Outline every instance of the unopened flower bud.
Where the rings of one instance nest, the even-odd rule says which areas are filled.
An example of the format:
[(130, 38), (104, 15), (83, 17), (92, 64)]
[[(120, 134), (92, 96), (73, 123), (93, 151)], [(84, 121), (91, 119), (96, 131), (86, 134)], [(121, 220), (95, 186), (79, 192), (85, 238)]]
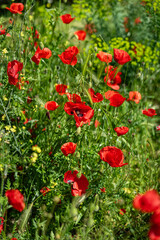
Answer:
[(78, 136), (81, 132), (81, 127), (78, 127), (77, 130), (77, 134)]

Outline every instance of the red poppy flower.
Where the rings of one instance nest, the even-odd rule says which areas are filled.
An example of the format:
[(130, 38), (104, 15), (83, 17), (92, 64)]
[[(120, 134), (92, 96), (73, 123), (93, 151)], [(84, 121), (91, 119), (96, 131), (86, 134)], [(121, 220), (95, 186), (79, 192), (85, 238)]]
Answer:
[(141, 94), (137, 91), (130, 91), (129, 94), (129, 99), (128, 97), (127, 101), (134, 101), (137, 105), (141, 99)]
[(146, 1), (144, 0), (143, 2), (142, 0), (140, 4), (143, 6), (147, 5), (146, 4)]
[(28, 95), (27, 99), (27, 103), (29, 104), (33, 101), (32, 100)]
[(7, 74), (9, 78), (8, 79), (9, 83), (12, 85), (17, 85), (18, 81), (19, 81), (18, 79), (19, 75), (18, 72), (22, 70), (23, 66), (23, 63), (20, 62), (16, 60), (12, 60), (14, 61), (9, 62), (7, 68)]
[(156, 130), (159, 131), (160, 129), (160, 125), (156, 127)]
[(96, 129), (99, 125), (100, 126), (101, 123), (97, 120), (95, 120), (95, 127)]
[(153, 227), (152, 225), (148, 234), (150, 240), (160, 240), (160, 226), (158, 225), (153, 225)]
[(52, 101), (48, 101), (45, 105), (46, 106), (44, 106), (46, 110), (51, 111), (52, 111), (56, 110), (59, 106), (56, 102)]
[(110, 106), (118, 107), (121, 106), (126, 99), (127, 98), (123, 98), (123, 96), (121, 94), (117, 93), (116, 93), (109, 98), (110, 104)]
[(131, 61), (131, 59), (128, 53), (123, 50), (118, 49), (114, 49), (114, 58), (116, 62), (117, 62), (121, 65), (122, 65), (130, 61)]
[(115, 69), (113, 66), (109, 66), (105, 68), (105, 73), (107, 73), (107, 76), (104, 77), (104, 81), (105, 83), (107, 78), (107, 85), (110, 87), (115, 90), (119, 90), (120, 87), (119, 86), (121, 83), (121, 79), (120, 75), (123, 73), (120, 72), (116, 73), (117, 71), (117, 66)]
[(90, 95), (93, 102), (93, 103), (98, 102), (99, 102), (103, 101), (103, 97), (102, 94), (98, 93), (94, 94), (95, 93), (93, 89), (91, 88), (89, 88), (88, 91)]
[(12, 190), (7, 190), (5, 194), (5, 195), (8, 199), (10, 205), (12, 205), (12, 207), (21, 212), (25, 207), (24, 198), (23, 196), (18, 189), (14, 190), (15, 189), (10, 189)]
[(124, 157), (123, 152), (119, 149), (113, 146), (108, 146), (103, 148), (102, 148), (98, 154), (100, 155), (101, 160), (106, 162), (112, 167), (121, 167), (128, 164), (129, 163), (123, 163)]
[(71, 192), (72, 196), (82, 196), (84, 193), (85, 195), (85, 193), (88, 188), (89, 183), (86, 177), (85, 177), (82, 173), (80, 178), (76, 177), (74, 181), (72, 186), (71, 187)]
[(124, 17), (124, 23), (125, 25), (128, 24), (129, 18), (128, 17)]
[(79, 171), (74, 170), (76, 171), (73, 171), (73, 174), (71, 170), (67, 171), (64, 175), (64, 182), (69, 184), (74, 182), (76, 178), (76, 176), (78, 172)]
[(92, 34), (95, 32), (97, 32), (96, 28), (95, 30), (95, 25), (92, 23), (87, 24), (85, 26), (85, 30), (86, 28), (87, 33)]
[(51, 50), (47, 48), (43, 48), (42, 51), (39, 47), (39, 45), (34, 55), (31, 59), (31, 60), (37, 64), (38, 65), (39, 65), (41, 58), (49, 59), (52, 55), (52, 54)]
[(141, 23), (140, 17), (136, 18), (134, 22), (136, 23), (134, 24), (138, 24)]
[(77, 177), (78, 171), (75, 170), (74, 172), (73, 170), (73, 174), (71, 171), (67, 171), (64, 175), (64, 182), (69, 184), (73, 184), (71, 186), (71, 192), (72, 196), (80, 196), (85, 193), (88, 188), (88, 186), (89, 184), (87, 179), (82, 173), (80, 178)]
[(79, 127), (83, 125), (84, 124), (88, 124), (86, 123), (90, 124), (90, 121), (91, 119), (94, 115), (94, 110), (90, 107), (86, 105), (83, 103), (79, 103), (67, 102), (66, 104), (65, 102), (64, 108), (65, 112), (70, 115), (74, 115), (75, 120), (76, 122), (76, 126)]
[(60, 17), (63, 22), (63, 23), (68, 24), (74, 20), (75, 18), (76, 17), (72, 18), (70, 14), (66, 14), (61, 16)]
[(106, 188), (102, 187), (104, 188), (100, 188), (101, 192), (106, 192)]
[(122, 208), (122, 210), (121, 208), (119, 214), (124, 215), (126, 212), (126, 210)]
[(67, 156), (69, 155), (67, 154), (73, 154), (75, 152), (77, 144), (76, 144), (72, 142), (68, 142), (66, 143), (61, 146), (61, 150), (64, 155)]
[(112, 62), (112, 55), (108, 53), (102, 51), (99, 51), (98, 55), (97, 53), (97, 57), (101, 60), (99, 61), (106, 62), (107, 64), (111, 62)]
[(77, 55), (79, 51), (77, 47), (73, 46), (68, 48), (60, 55), (58, 55), (61, 60), (64, 64), (72, 65), (72, 66), (76, 65), (77, 61), (77, 59), (76, 55)]
[(154, 109), (150, 109), (146, 110), (147, 109), (143, 110), (142, 109), (142, 113), (147, 116), (152, 117), (158, 114), (156, 112)]
[(23, 122), (24, 125), (28, 123), (31, 119), (31, 118), (28, 119), (27, 117), (25, 122)]
[(144, 193), (145, 194), (140, 194), (135, 197), (133, 201), (133, 206), (134, 208), (142, 211), (142, 212), (146, 212), (150, 213), (156, 211), (159, 207), (160, 209), (160, 197), (157, 191), (153, 190), (150, 190)]
[(47, 187), (43, 187), (40, 191), (43, 195), (44, 196), (51, 190)]
[(150, 220), (152, 224), (159, 225), (160, 228), (160, 208), (158, 208), (154, 213), (151, 218), (151, 220)]
[(128, 23), (129, 19), (128, 17), (124, 17), (124, 23), (123, 21), (124, 24), (125, 32), (128, 32), (129, 31), (128, 27)]
[(73, 33), (78, 37), (78, 40), (84, 41), (86, 37), (86, 32), (82, 30), (80, 30)]
[(56, 88), (55, 86), (56, 91), (60, 94), (58, 95), (64, 95), (66, 91), (67, 87), (68, 89), (67, 85), (61, 84), (56, 84)]
[(19, 240), (17, 238), (13, 238), (10, 240)]
[(105, 94), (105, 98), (109, 100), (114, 94), (116, 94), (118, 93), (112, 90), (108, 90)]
[[(38, 30), (35, 29), (35, 32), (31, 34), (35, 36), (32, 36), (37, 39), (39, 39), (39, 34)], [(32, 32), (34, 29), (32, 26), (31, 28)], [(28, 26), (27, 29), (29, 29)]]
[(3, 226), (4, 218), (2, 217), (0, 217), (0, 235), (3, 230)]
[(0, 25), (0, 35), (7, 35), (5, 36), (10, 37), (12, 36), (8, 33), (6, 33), (6, 29), (2, 29), (2, 25)]
[(22, 14), (23, 8), (24, 10), (24, 5), (21, 3), (12, 3), (9, 9), (7, 6), (6, 9), (8, 9), (11, 13), (15, 14), (19, 13), (17, 14)]
[(68, 100), (75, 103), (81, 103), (81, 97), (77, 94), (73, 94), (67, 93)]
[(125, 135), (129, 130), (129, 128), (127, 127), (121, 126), (123, 127), (117, 127), (113, 129), (116, 131), (116, 132), (118, 136), (123, 135)]

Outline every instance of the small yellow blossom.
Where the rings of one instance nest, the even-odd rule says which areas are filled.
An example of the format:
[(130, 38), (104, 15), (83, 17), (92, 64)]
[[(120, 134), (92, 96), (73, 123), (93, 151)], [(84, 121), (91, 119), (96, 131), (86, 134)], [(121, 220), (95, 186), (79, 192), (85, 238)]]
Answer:
[(0, 164), (0, 171), (3, 171), (3, 166), (4, 165)]
[(23, 30), (21, 33), (22, 38), (24, 35)]
[(7, 54), (8, 52), (6, 48), (5, 47), (2, 51), (2, 54)]
[(29, 15), (29, 20), (32, 21), (33, 20), (33, 16), (31, 15)]
[(51, 181), (51, 187), (49, 188), (53, 188), (58, 184), (55, 182)]
[(3, 96), (3, 100), (6, 101), (9, 99), (5, 97), (7, 96)]
[(126, 192), (124, 193), (131, 193), (131, 190), (128, 188), (126, 188), (122, 189)]
[(12, 132), (16, 132), (16, 129), (12, 127), (10, 130)]
[[(24, 130), (27, 128), (24, 126), (21, 128)], [(32, 141), (31, 139), (30, 141)]]
[(2, 117), (3, 122), (4, 121), (6, 117), (5, 113)]
[(5, 128), (8, 132), (11, 128), (11, 126), (5, 126)]

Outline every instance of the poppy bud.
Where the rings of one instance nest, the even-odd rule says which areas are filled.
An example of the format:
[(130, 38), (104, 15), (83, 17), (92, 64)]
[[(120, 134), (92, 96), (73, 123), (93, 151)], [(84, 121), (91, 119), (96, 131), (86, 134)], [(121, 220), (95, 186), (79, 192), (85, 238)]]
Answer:
[(100, 206), (96, 205), (94, 211), (97, 211), (95, 212), (99, 211), (99, 207)]
[(72, 207), (70, 213), (72, 217), (74, 217), (78, 215), (78, 212), (76, 207)]
[(89, 82), (89, 88), (92, 88), (92, 82)]
[(59, 233), (56, 233), (56, 237), (55, 235), (56, 239), (60, 239), (61, 237)]
[(94, 225), (94, 220), (91, 216), (88, 221), (88, 226), (91, 227)]
[(81, 132), (81, 127), (78, 127), (77, 130), (77, 134), (78, 136)]
[(57, 196), (55, 196), (53, 200), (55, 203), (59, 203), (61, 201), (59, 197)]
[(88, 63), (89, 68), (90, 67), (92, 67), (92, 62), (90, 60)]
[(50, 120), (51, 120), (49, 111), (47, 111), (46, 114), (47, 118)]

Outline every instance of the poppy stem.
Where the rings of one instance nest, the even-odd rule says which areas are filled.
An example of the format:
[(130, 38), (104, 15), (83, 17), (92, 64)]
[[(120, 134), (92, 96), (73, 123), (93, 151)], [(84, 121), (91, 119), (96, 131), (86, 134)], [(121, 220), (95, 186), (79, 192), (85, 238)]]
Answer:
[(101, 77), (102, 73), (104, 69), (105, 64), (106, 63), (102, 62), (98, 73), (97, 79), (99, 80)]
[(113, 78), (114, 80), (116, 76), (121, 69), (123, 65), (119, 65), (117, 68), (117, 69)]

